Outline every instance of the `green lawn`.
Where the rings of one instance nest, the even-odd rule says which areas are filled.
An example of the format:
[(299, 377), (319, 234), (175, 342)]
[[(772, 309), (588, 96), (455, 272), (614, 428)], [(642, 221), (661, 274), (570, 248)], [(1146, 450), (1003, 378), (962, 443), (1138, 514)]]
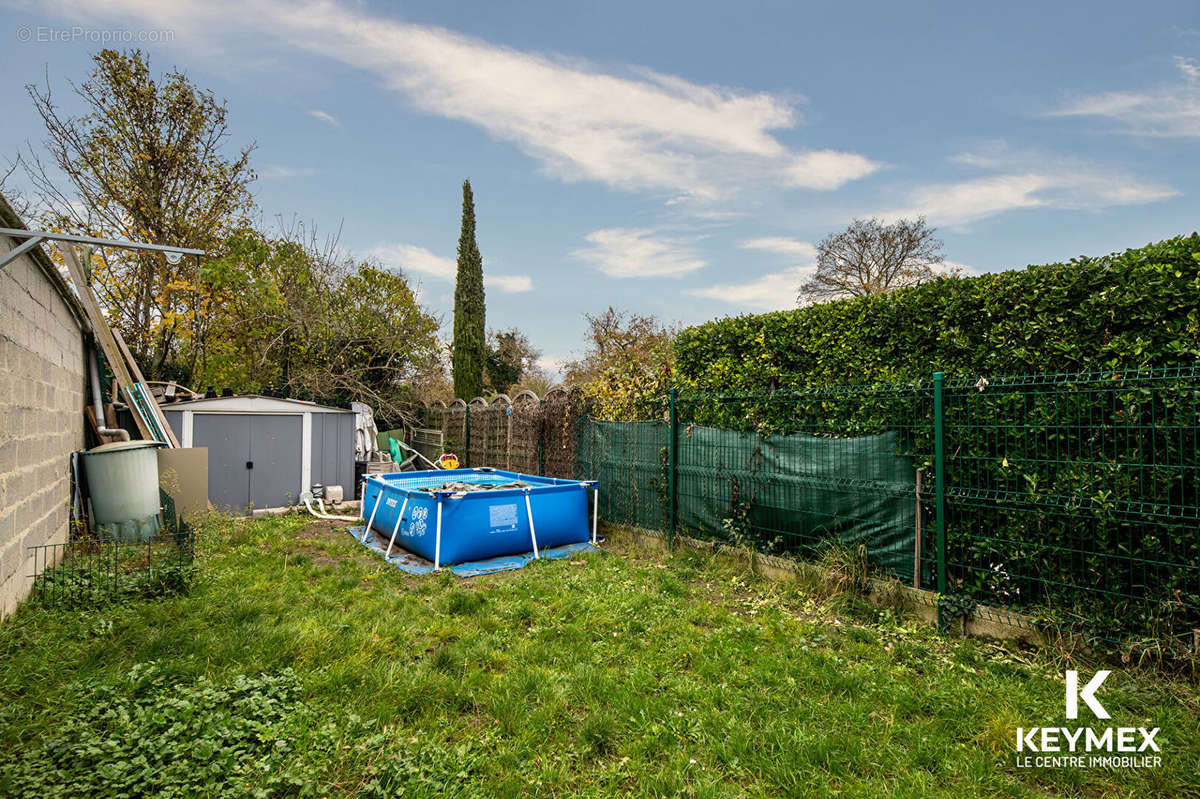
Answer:
[(1194, 683), (1145, 672), (1116, 669), (1101, 693), (1115, 726), (1161, 726), (1162, 768), (1129, 771), (1017, 769), (1014, 764), (1016, 726), (1064, 725), (1062, 668), (1097, 668), (979, 641), (944, 639), (907, 615), (804, 584), (760, 581), (734, 560), (693, 552), (665, 553), (616, 542), (604, 553), (534, 564), (519, 572), (465, 581), (446, 575), (408, 578), (340, 533), (295, 516), (242, 522), (208, 520), (199, 534), (200, 572), (190, 594), (75, 611), (23, 609), (0, 626), (0, 795), (148, 795), (607, 796), (628, 794), (707, 796), (1200, 796), (1200, 709)]

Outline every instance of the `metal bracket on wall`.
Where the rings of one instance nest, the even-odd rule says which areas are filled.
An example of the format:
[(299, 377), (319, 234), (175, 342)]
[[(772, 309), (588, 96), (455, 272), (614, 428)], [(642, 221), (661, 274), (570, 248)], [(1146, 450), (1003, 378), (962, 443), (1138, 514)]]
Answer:
[(45, 241), (45, 237), (40, 235), (36, 235), (27, 239), (19, 245), (0, 256), (0, 270), (26, 252), (32, 249)]
[(25, 229), (0, 227), (0, 234), (12, 238), (25, 238), (27, 241), (0, 257), (0, 269), (18, 255), (47, 240), (83, 244), (113, 247), (187, 255), (200, 256), (208, 254), (203, 250), (167, 245), (156, 244), (43, 231), (33, 231)]

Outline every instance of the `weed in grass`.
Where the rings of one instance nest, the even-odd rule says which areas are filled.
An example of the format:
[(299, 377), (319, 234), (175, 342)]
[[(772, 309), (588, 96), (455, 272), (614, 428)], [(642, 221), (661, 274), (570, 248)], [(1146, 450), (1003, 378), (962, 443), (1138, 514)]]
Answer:
[(865, 596), (870, 590), (869, 576), (870, 572), (865, 545), (851, 546), (837, 544), (829, 544), (822, 551), (817, 561), (817, 571), (821, 582), (820, 587), (826, 595), (831, 597), (846, 594), (857, 596)]
[(456, 590), (448, 595), (447, 604), (447, 611), (452, 614), (463, 616), (473, 616), (479, 614), (488, 602), (482, 593), (475, 591)]
[(614, 752), (617, 744), (618, 726), (612, 714), (605, 709), (601, 708), (589, 714), (580, 726), (578, 736), (580, 746), (587, 754), (600, 757), (608, 756)]

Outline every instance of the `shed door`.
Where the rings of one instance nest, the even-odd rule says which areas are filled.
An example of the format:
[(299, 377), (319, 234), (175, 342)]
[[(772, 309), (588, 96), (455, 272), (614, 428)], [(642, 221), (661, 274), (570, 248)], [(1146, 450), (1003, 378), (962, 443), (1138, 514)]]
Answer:
[(330, 486), (341, 486), (347, 498), (351, 498), (354, 490), (354, 414), (312, 413), (312, 442), (311, 446), (312, 460), (312, 482)]
[(250, 502), (250, 481), (246, 466), (250, 451), (250, 437), (251, 423), (254, 417), (247, 415), (196, 413), (193, 418), (193, 446), (208, 448), (209, 478), (209, 499), (217, 509), (243, 511)]
[(249, 439), (249, 456), (245, 465), (252, 464), (249, 469), (249, 498), (254, 508), (273, 508), (294, 505), (299, 501), (302, 473), (301, 468), (303, 423), (301, 415), (260, 415), (252, 416)]

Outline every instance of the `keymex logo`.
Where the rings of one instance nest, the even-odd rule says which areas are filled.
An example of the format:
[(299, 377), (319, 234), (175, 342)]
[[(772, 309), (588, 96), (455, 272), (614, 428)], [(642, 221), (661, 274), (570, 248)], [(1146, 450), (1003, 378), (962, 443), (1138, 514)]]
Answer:
[[(1160, 746), (1156, 740), (1161, 728), (1073, 726), (1040, 727), (1016, 728), (1016, 766), (1026, 768), (1136, 768), (1157, 767), (1161, 765)], [(1065, 719), (1072, 721), (1079, 719), (1081, 703), (1095, 719), (1106, 720), (1112, 717), (1097, 697), (1097, 693), (1111, 673), (1108, 669), (1097, 671), (1081, 688), (1078, 670), (1068, 670), (1065, 674)]]
[(1066, 690), (1065, 715), (1068, 720), (1074, 720), (1078, 718), (1078, 702), (1082, 699), (1094, 715), (1100, 719), (1109, 719), (1110, 715), (1095, 697), (1095, 693), (1111, 673), (1107, 670), (1098, 671), (1081, 691), (1078, 687), (1078, 671), (1070, 670), (1066, 672)]

